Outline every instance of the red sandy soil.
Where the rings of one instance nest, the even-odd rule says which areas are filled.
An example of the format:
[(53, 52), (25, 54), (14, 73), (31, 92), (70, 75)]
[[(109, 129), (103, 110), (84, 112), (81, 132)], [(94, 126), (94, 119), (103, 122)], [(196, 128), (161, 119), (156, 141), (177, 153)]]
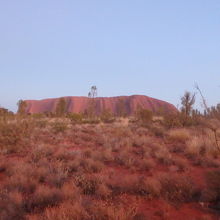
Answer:
[[(142, 95), (132, 95), (134, 96), (129, 96), (107, 97), (103, 97), (95, 98), (96, 108), (96, 114), (100, 114), (104, 110), (108, 110), (114, 114), (119, 114), (119, 108), (125, 108), (126, 114), (130, 115), (134, 114), (138, 107), (146, 108), (154, 112), (161, 110), (169, 112), (176, 112), (177, 110), (173, 105), (167, 102)], [(54, 112), (56, 108), (59, 98), (52, 98), (54, 99), (34, 100), (24, 100), (27, 104), (27, 110), (26, 108), (27, 113), (37, 113)], [(84, 113), (88, 109), (91, 102), (91, 98), (85, 97), (63, 97), (66, 101), (67, 105), (67, 111), (77, 113)], [(125, 107), (119, 107), (123, 105)]]
[[(172, 203), (165, 200), (162, 197), (158, 198), (154, 198), (142, 197), (130, 194), (121, 194), (116, 197), (115, 202), (119, 201), (126, 207), (136, 207), (138, 212), (144, 215), (134, 219), (146, 220), (144, 219), (158, 220), (162, 219), (167, 220), (176, 220), (174, 219), (183, 220), (219, 220), (219, 213), (216, 213), (205, 204), (201, 202), (192, 202), (177, 204)], [(97, 174), (101, 176), (109, 176), (106, 174), (115, 173), (119, 179), (123, 179), (127, 175), (135, 175), (139, 176), (142, 175), (146, 177), (156, 177), (166, 173), (173, 174), (181, 174), (189, 176), (197, 186), (202, 190), (206, 187), (205, 175), (206, 171), (213, 170), (217, 168), (212, 168), (197, 166), (193, 165), (193, 160), (187, 159), (184, 154), (171, 152), (175, 144), (165, 144), (164, 140), (161, 138), (152, 137), (152, 142), (160, 144), (169, 149), (172, 156), (172, 158), (185, 160), (185, 165), (188, 167), (184, 172), (177, 169), (176, 165), (165, 165), (160, 163), (156, 163), (156, 166), (147, 171), (132, 171), (132, 170), (116, 164), (113, 162), (106, 163), (104, 169)], [(59, 141), (57, 144), (53, 143), (54, 145), (58, 145), (58, 149), (53, 151), (53, 157), (60, 151), (83, 153), (84, 150), (89, 149), (96, 151), (103, 147), (98, 146), (95, 138), (99, 137), (100, 133), (91, 127), (78, 130), (77, 128), (77, 132), (70, 132), (71, 136), (62, 136), (58, 137)], [(14, 167), (23, 161), (27, 164), (29, 159), (32, 148), (26, 154), (16, 153), (8, 155), (1, 159)], [(7, 177), (4, 172), (0, 172), (0, 184), (3, 184)], [(137, 159), (141, 159), (137, 155), (130, 152), (126, 155)], [(95, 197), (81, 194), (82, 198), (87, 198), (91, 200), (95, 200)], [(36, 145), (45, 140), (38, 134), (38, 140), (36, 141)], [(110, 131), (106, 130), (102, 130), (106, 135), (115, 130), (111, 127)], [(83, 133), (88, 135), (87, 139), (83, 138)], [(78, 142), (76, 138), (80, 138), (80, 143), (75, 143)], [(116, 151), (111, 155), (118, 155)]]

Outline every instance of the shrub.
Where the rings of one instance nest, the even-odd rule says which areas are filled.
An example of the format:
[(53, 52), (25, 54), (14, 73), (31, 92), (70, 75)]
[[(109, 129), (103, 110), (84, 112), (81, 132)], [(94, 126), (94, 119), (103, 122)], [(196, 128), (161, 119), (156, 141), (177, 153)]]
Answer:
[(37, 162), (42, 159), (44, 158), (51, 157), (54, 152), (56, 149), (57, 148), (50, 145), (44, 144), (41, 145), (39, 145), (35, 146), (35, 147), (30, 153), (30, 160), (36, 162)]
[(146, 187), (148, 192), (148, 196), (153, 197), (159, 197), (161, 193), (161, 189), (162, 187), (160, 181), (156, 178), (148, 177), (146, 180)]
[(113, 156), (111, 150), (109, 149), (104, 149), (103, 151), (99, 152), (96, 154), (94, 154), (94, 159), (97, 159), (105, 163), (105, 162), (109, 162), (113, 160)]
[(114, 194), (122, 194), (126, 193), (129, 194), (146, 195), (150, 197), (154, 197), (159, 195), (160, 193), (160, 182), (156, 180), (151, 178), (145, 179), (145, 178), (141, 176), (141, 177), (134, 175), (129, 174), (125, 175), (123, 177), (113, 176), (108, 180), (108, 185), (111, 189)]
[(56, 207), (50, 207), (46, 209), (41, 218), (43, 220), (85, 220), (89, 219), (89, 216), (83, 206), (80, 202), (67, 201)]
[(198, 192), (197, 191), (194, 186), (193, 182), (192, 182), (191, 178), (187, 177), (188, 176), (172, 175), (166, 174), (161, 177), (160, 180), (162, 187), (162, 188), (161, 192), (163, 197), (168, 200), (177, 204), (177, 203), (188, 202), (193, 201), (193, 200)]
[(19, 192), (29, 194), (34, 192), (37, 186), (37, 181), (30, 176), (25, 176), (27, 175), (19, 173), (14, 175), (9, 178), (5, 185), (5, 188), (11, 191), (13, 191), (15, 190)]
[(188, 140), (189, 140), (190, 136), (190, 134), (188, 130), (184, 128), (180, 129), (173, 129), (168, 132), (168, 139), (175, 142), (179, 142), (184, 143)]
[(47, 187), (49, 186), (40, 185), (35, 192), (29, 201), (27, 201), (27, 204), (28, 210), (40, 210), (45, 209), (45, 208), (50, 206), (50, 207), (58, 204), (62, 201), (64, 196), (63, 195), (61, 191), (59, 189), (55, 188)]
[(203, 199), (206, 201), (211, 202), (213, 203), (212, 208), (214, 208), (220, 210), (220, 175), (220, 170), (218, 169), (219, 170), (208, 171), (206, 174), (207, 189), (203, 192)]
[(210, 158), (206, 157), (205, 157), (199, 156), (201, 157), (197, 157), (193, 162), (194, 165), (204, 167), (213, 168), (217, 168), (219, 167), (219, 163)]
[(83, 156), (86, 158), (91, 158), (92, 154), (92, 150), (91, 149), (87, 149), (83, 152)]
[(172, 156), (169, 152), (164, 146), (163, 148), (159, 148), (159, 150), (153, 154), (155, 155), (155, 156), (159, 162), (165, 165), (171, 165), (173, 161), (172, 158)]
[(134, 162), (134, 164), (137, 170), (138, 169), (140, 171), (148, 171), (155, 167), (156, 165), (156, 164), (153, 159), (149, 158), (145, 158), (142, 160), (138, 160)]
[(108, 110), (103, 110), (103, 111), (100, 116), (101, 121), (105, 123), (111, 123), (115, 121), (115, 119), (113, 117), (112, 113)]
[(80, 168), (80, 161), (78, 158), (72, 161), (69, 161), (66, 167), (66, 168), (68, 172), (68, 173), (77, 172)]
[(84, 122), (82, 123), (87, 124), (99, 124), (100, 122), (100, 120), (96, 118), (88, 118), (82, 121)]
[(135, 175), (127, 174), (128, 175), (120, 176), (114, 175), (109, 177), (108, 181), (107, 179), (107, 184), (110, 188), (112, 190), (113, 194), (117, 194), (130, 193), (134, 193), (135, 189), (135, 186), (137, 181), (137, 177)]
[(111, 195), (112, 191), (109, 189), (105, 183), (101, 183), (103, 184), (98, 185), (98, 187), (96, 191), (96, 195), (102, 199), (106, 199), (107, 198)]
[(37, 120), (35, 123), (36, 127), (42, 128), (46, 128), (47, 126), (47, 121), (45, 120)]
[(0, 191), (0, 219), (3, 220), (10, 220), (15, 219), (20, 220), (24, 220), (25, 218), (24, 206), (22, 196), (21, 194), (15, 191), (8, 194), (6, 191)]
[(61, 190), (65, 200), (67, 200), (76, 201), (78, 198), (80, 194), (79, 195), (79, 190), (73, 181), (69, 182), (65, 182), (62, 187)]
[(156, 137), (164, 137), (165, 132), (164, 128), (156, 126), (152, 126), (151, 125), (150, 130)]
[[(3, 172), (5, 172), (6, 171), (7, 167), (8, 164), (4, 161), (0, 161), (0, 173)], [(1, 159), (0, 158), (0, 160), (1, 160)]]
[(81, 124), (83, 120), (83, 115), (79, 113), (70, 113), (69, 112), (68, 117), (71, 121), (73, 124)]
[(142, 177), (139, 177), (135, 185), (134, 190), (135, 193), (141, 195), (145, 195), (149, 197), (147, 198), (154, 198), (159, 196), (160, 194), (161, 189), (161, 185), (159, 181), (157, 179), (150, 177), (146, 178)]
[(141, 136), (134, 136), (133, 139), (133, 146), (136, 147), (143, 147), (148, 144), (153, 140), (147, 136), (143, 135)]
[(65, 168), (61, 166), (63, 165), (59, 163), (57, 164), (51, 164), (49, 167), (49, 172), (45, 179), (45, 183), (46, 182), (51, 185), (53, 186), (60, 187), (61, 187), (67, 178), (67, 176), (68, 172), (65, 170), (63, 169)]
[(220, 154), (220, 153), (216, 147), (212, 136), (209, 136), (209, 133), (207, 133), (202, 136), (196, 136), (186, 142), (186, 147), (185, 152), (188, 157), (193, 158), (200, 156), (211, 156), (215, 158), (217, 158)]
[(66, 131), (67, 129), (67, 124), (65, 122), (55, 121), (57, 122), (53, 122), (52, 125), (52, 129), (55, 134), (60, 133), (62, 133)]
[(59, 147), (56, 152), (55, 152), (53, 156), (58, 160), (64, 162), (69, 160), (74, 159), (74, 154), (71, 154), (68, 150), (64, 148), (65, 146), (61, 147)]
[(81, 189), (83, 193), (83, 194), (88, 195), (95, 195), (101, 182), (100, 178), (96, 177), (97, 176), (79, 175), (81, 176), (76, 176), (75, 179), (76, 185), (81, 188)]
[(89, 158), (87, 159), (82, 159), (80, 163), (81, 169), (82, 167), (84, 171), (90, 173), (90, 172), (92, 173), (96, 173), (100, 172), (103, 168), (103, 164), (99, 161), (95, 161)]
[(118, 206), (110, 204), (109, 204), (96, 203), (92, 204), (89, 211), (88, 211), (91, 217), (91, 219), (113, 220), (133, 220), (138, 219), (134, 217), (137, 216), (137, 207), (135, 206), (130, 205), (126, 207), (121, 206), (123, 205), (118, 205)]
[(181, 158), (173, 158), (173, 163), (177, 166), (179, 171), (186, 171), (188, 169), (188, 165), (186, 160)]
[(172, 128), (183, 127), (182, 118), (182, 114), (180, 113), (177, 113), (173, 114), (165, 114), (164, 117), (163, 123), (165, 127), (170, 128), (168, 129)]
[(152, 111), (151, 111), (147, 109), (139, 109), (137, 112), (137, 120), (144, 124), (147, 123), (151, 122), (153, 117)]
[(134, 158), (132, 158), (126, 150), (122, 150), (124, 151), (120, 151), (116, 156), (115, 155), (114, 162), (117, 164), (121, 166), (125, 166), (127, 168), (133, 167), (132, 166), (134, 162)]
[(4, 153), (13, 153), (23, 150), (25, 142), (25, 138), (29, 137), (31, 133), (31, 129), (33, 125), (32, 125), (31, 121), (17, 121), (16, 123), (8, 122), (1, 122), (0, 125), (0, 153), (1, 151)]
[(191, 138), (193, 139), (187, 141), (186, 143), (186, 147), (185, 152), (188, 157), (193, 158), (197, 157), (198, 156), (202, 153), (203, 142), (201, 138), (194, 136), (196, 137)]

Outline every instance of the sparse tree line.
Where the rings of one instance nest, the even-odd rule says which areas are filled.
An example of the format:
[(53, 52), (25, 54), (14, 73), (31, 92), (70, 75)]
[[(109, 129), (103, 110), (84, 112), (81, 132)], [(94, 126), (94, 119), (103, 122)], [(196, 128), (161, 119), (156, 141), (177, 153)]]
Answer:
[[(181, 102), (181, 106), (178, 112), (174, 113), (171, 113), (162, 109), (157, 110), (157, 112), (153, 112), (140, 106), (137, 107), (135, 115), (132, 116), (130, 121), (139, 122), (144, 125), (152, 122), (154, 116), (159, 116), (163, 118), (163, 122), (166, 126), (170, 128), (175, 127), (182, 127), (187, 126), (198, 125), (204, 122), (204, 119), (216, 119), (220, 120), (220, 103), (215, 106), (208, 107), (205, 98), (197, 84), (195, 87), (201, 96), (203, 102), (204, 112), (198, 111), (200, 110), (193, 108), (196, 100), (196, 94), (186, 91), (180, 100)], [(53, 112), (48, 112), (32, 114), (33, 117), (47, 117), (68, 118), (74, 123), (79, 123), (88, 122), (92, 123), (107, 122), (114, 122), (116, 118), (121, 117), (128, 117), (129, 115), (127, 104), (123, 98), (119, 99), (116, 105), (116, 112), (115, 114), (108, 109), (103, 109), (102, 112), (97, 112), (98, 107), (98, 103), (96, 99), (97, 95), (97, 86), (92, 86), (88, 94), (89, 100), (88, 108), (82, 113), (78, 113), (68, 112), (68, 106), (67, 99), (63, 98), (58, 99), (55, 108)], [(23, 117), (27, 115), (27, 104), (24, 100), (19, 100), (17, 104), (18, 108), (17, 115)], [(0, 108), (0, 115), (5, 117), (8, 115), (12, 116), (13, 113), (4, 108)]]

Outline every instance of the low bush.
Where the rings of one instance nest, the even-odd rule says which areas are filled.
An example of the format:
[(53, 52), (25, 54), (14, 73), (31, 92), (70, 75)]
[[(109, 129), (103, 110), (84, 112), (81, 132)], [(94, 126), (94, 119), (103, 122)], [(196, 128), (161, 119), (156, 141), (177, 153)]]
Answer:
[(70, 119), (73, 124), (81, 124), (83, 121), (83, 115), (79, 113), (68, 113), (67, 117)]
[(70, 182), (65, 182), (61, 188), (62, 193), (65, 200), (76, 201), (80, 195), (79, 189), (78, 188), (73, 181), (68, 181)]
[(190, 202), (194, 200), (195, 199), (198, 192), (195, 188), (191, 178), (187, 177), (188, 176), (172, 175), (166, 174), (161, 177), (160, 180), (162, 188), (161, 192), (163, 197), (168, 200), (174, 203), (175, 204), (186, 202)]
[(26, 176), (25, 174), (19, 174), (18, 172), (18, 174), (11, 176), (5, 184), (5, 188), (9, 190), (10, 191), (17, 191), (25, 194), (29, 194), (34, 192), (36, 188), (38, 183), (36, 179), (34, 179), (30, 176)]
[(160, 163), (164, 165), (171, 165), (173, 162), (172, 156), (167, 149), (168, 148), (163, 147), (165, 148), (160, 148), (159, 150), (154, 153), (155, 157), (158, 161)]
[(142, 109), (142, 108), (138, 110), (136, 114), (137, 120), (140, 122), (144, 124), (149, 123), (151, 122), (153, 118), (153, 114), (152, 111), (151, 111), (147, 109)]
[(180, 129), (173, 129), (168, 131), (168, 140), (175, 142), (179, 142), (184, 143), (188, 140), (190, 139), (190, 134), (188, 130), (184, 128)]
[(142, 160), (136, 160), (134, 163), (135, 169), (141, 171), (148, 171), (155, 167), (156, 165), (155, 161), (151, 158), (145, 158)]
[(97, 173), (101, 172), (101, 171), (103, 168), (103, 163), (102, 163), (99, 161), (94, 161), (93, 159), (87, 158), (89, 159), (82, 159), (80, 162), (80, 168), (82, 168), (84, 172), (89, 173)]
[(46, 186), (42, 185), (40, 185), (35, 192), (29, 201), (27, 201), (27, 204), (28, 210), (32, 211), (41, 210), (58, 204), (62, 201), (64, 197), (62, 193), (59, 189)]
[(32, 128), (33, 125), (31, 121), (19, 121), (15, 123), (9, 122), (1, 122), (0, 125), (0, 152), (5, 153), (13, 153), (18, 152), (24, 150), (26, 142), (25, 142), (27, 137), (30, 137)]
[(56, 207), (48, 207), (43, 214), (43, 215), (40, 216), (40, 219), (45, 220), (86, 220), (90, 219), (88, 214), (83, 206), (80, 202), (67, 201), (63, 203)]
[(185, 171), (189, 168), (188, 164), (186, 160), (182, 158), (173, 158), (172, 161), (173, 159), (173, 164), (177, 166), (178, 167), (178, 171)]
[(168, 113), (164, 115), (163, 125), (169, 129), (174, 128), (184, 127), (183, 126), (182, 117), (180, 113), (168, 114)]
[(54, 164), (50, 164), (49, 169), (48, 175), (47, 176), (46, 175), (45, 182), (52, 186), (59, 187), (61, 187), (66, 180), (68, 176), (68, 171), (63, 168), (65, 167), (62, 167), (62, 163), (52, 163)]
[(159, 137), (163, 138), (165, 134), (165, 129), (163, 127), (159, 126), (152, 126), (149, 128), (152, 133), (157, 137)]
[(133, 158), (128, 154), (130, 153), (126, 151), (128, 150), (124, 150), (119, 152), (117, 152), (119, 153), (115, 156), (114, 161), (117, 165), (127, 167), (125, 168), (130, 168), (132, 167), (134, 162), (134, 158)]
[(123, 205), (104, 204), (99, 202), (100, 203), (93, 203), (88, 211), (89, 215), (92, 216), (88, 219), (91, 220), (95, 219), (109, 220), (132, 220), (139, 219), (135, 217), (138, 216), (137, 208), (134, 206), (130, 205), (126, 207), (121, 206)]
[(209, 171), (206, 173), (206, 177), (207, 187), (205, 191), (203, 193), (203, 200), (207, 202), (211, 202), (212, 203), (211, 207), (216, 209), (219, 210), (220, 210), (220, 175), (220, 169), (217, 170)]
[(0, 219), (3, 220), (11, 220), (15, 219), (20, 220), (24, 220), (25, 218), (25, 211), (24, 204), (21, 193), (15, 191), (13, 192), (7, 193), (9, 192), (0, 190)]
[(115, 120), (112, 113), (108, 110), (104, 110), (101, 114), (100, 117), (101, 121), (105, 123), (113, 123)]
[(76, 176), (75, 178), (75, 182), (77, 186), (81, 188), (83, 194), (88, 195), (94, 195), (96, 194), (98, 189), (102, 182), (101, 183), (101, 179), (95, 176), (83, 175), (79, 175), (81, 176)]
[(66, 123), (65, 122), (57, 121), (55, 122), (53, 122), (52, 125), (52, 131), (56, 134), (65, 132), (67, 129), (68, 128)]
[(112, 191), (115, 195), (126, 193), (131, 194), (135, 193), (136, 185), (136, 184), (138, 180), (137, 176), (129, 174), (126, 175), (122, 176), (120, 176), (114, 175), (110, 176), (108, 180), (107, 179), (107, 184)]

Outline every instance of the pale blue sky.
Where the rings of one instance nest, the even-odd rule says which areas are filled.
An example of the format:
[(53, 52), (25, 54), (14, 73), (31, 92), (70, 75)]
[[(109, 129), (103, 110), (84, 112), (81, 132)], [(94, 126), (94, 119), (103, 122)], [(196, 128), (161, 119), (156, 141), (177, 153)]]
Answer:
[(0, 105), (11, 110), (16, 110), (16, 102), (20, 99), (39, 99), (66, 96), (86, 96), (91, 86), (95, 84), (98, 88), (98, 96), (109, 96), (141, 94), (164, 100), (177, 105), (180, 101), (180, 96), (187, 90), (193, 91), (194, 82), (198, 82), (206, 98), (209, 105), (214, 105), (220, 102), (220, 0), (101, 0), (0, 0)]

